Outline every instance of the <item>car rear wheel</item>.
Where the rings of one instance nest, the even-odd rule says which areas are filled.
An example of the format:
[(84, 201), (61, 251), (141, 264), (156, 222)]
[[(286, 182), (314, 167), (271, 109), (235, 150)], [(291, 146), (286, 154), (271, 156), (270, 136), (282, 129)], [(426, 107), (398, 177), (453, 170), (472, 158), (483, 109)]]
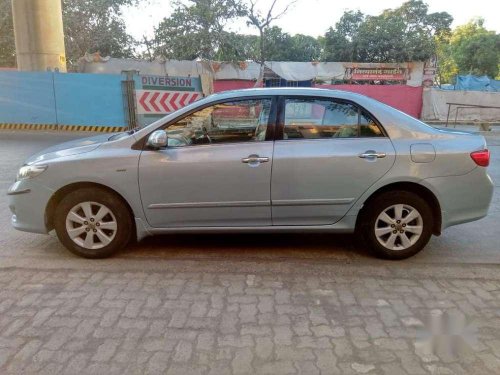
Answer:
[(430, 239), (432, 232), (433, 222), (432, 211), (428, 204), (420, 197), (414, 193), (403, 191), (393, 191), (384, 193), (377, 197), (368, 205), (364, 219), (363, 226), (364, 238), (379, 257), (390, 259), (404, 259), (414, 255), (424, 248)]
[(104, 258), (110, 256), (127, 245), (130, 240), (132, 229), (132, 221), (128, 209), (119, 197), (108, 191), (96, 188), (83, 188), (70, 193), (62, 199), (55, 211), (55, 229), (59, 239), (72, 253), (87, 258)]

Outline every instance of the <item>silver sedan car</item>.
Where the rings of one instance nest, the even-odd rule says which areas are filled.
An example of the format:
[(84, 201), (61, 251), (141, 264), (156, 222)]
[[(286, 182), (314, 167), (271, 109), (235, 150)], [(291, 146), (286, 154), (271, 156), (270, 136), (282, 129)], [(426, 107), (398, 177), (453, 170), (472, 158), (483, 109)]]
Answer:
[(362, 95), (334, 90), (274, 88), (234, 91), (212, 95), (185, 107), (142, 129), (110, 135), (100, 135), (55, 146), (29, 158), (19, 171), (16, 182), (9, 189), (12, 224), (16, 229), (45, 234), (54, 229), (61, 242), (73, 253), (89, 258), (106, 257), (123, 248), (131, 241), (161, 233), (240, 232), (316, 232), (357, 233), (378, 256), (393, 259), (401, 259), (414, 255), (427, 244), (432, 234), (438, 235), (449, 226), (480, 219), (487, 214), (493, 192), (493, 184), (487, 173), (489, 155), (484, 138), (477, 134), (433, 128), (395, 109)]

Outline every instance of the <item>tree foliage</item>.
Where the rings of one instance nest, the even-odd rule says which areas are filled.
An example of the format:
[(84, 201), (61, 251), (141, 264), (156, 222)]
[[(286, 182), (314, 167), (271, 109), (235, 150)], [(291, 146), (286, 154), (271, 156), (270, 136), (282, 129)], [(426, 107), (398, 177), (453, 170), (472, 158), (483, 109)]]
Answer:
[[(276, 10), (278, 0), (273, 0), (267, 11), (268, 12), (263, 12), (256, 8), (257, 0), (249, 0), (249, 4), (245, 7), (247, 19), (247, 25), (255, 27), (259, 33), (258, 59), (254, 60), (262, 64), (267, 60), (271, 60), (270, 53), (274, 52), (273, 47), (268, 44), (269, 40), (273, 42), (278, 38), (283, 37), (282, 33), (276, 34), (276, 30), (272, 30), (271, 25), (275, 20), (277, 20), (286, 14), (290, 8), (298, 0), (289, 1), (287, 5), (280, 11)], [(275, 33), (276, 38), (269, 38), (269, 34), (273, 33)]]
[[(310, 61), (319, 59), (321, 52), (320, 42), (314, 37), (299, 34), (292, 36), (276, 26), (272, 26), (272, 22), (284, 15), (293, 3), (289, 3), (282, 10), (277, 10), (277, 0), (273, 1), (267, 11), (262, 13), (255, 8), (256, 3), (250, 0), (247, 5), (240, 0), (191, 0), (182, 2), (178, 1), (172, 16), (163, 19), (155, 30), (154, 53), (168, 58), (193, 60), (197, 58), (224, 61), (235, 61), (252, 60), (260, 63), (267, 60), (286, 61)], [(248, 35), (227, 31), (227, 25), (236, 19), (247, 17), (247, 24), (257, 28), (259, 35)]]
[[(318, 39), (302, 34), (290, 35), (277, 26), (269, 27), (264, 33), (267, 61), (312, 61), (319, 60), (321, 53), (321, 45)], [(256, 35), (249, 35), (233, 33), (228, 33), (224, 38), (214, 59), (221, 61), (242, 61), (247, 60), (260, 61), (260, 37)]]
[(197, 58), (214, 60), (218, 53), (222, 55), (221, 47), (230, 45), (233, 41), (241, 42), (241, 40), (235, 40), (234, 36), (226, 31), (227, 22), (244, 15), (244, 10), (240, 1), (234, 0), (189, 0), (186, 4), (177, 0), (175, 10), (171, 16), (163, 19), (155, 30), (155, 54), (171, 58), (192, 60)]
[(357, 57), (358, 34), (361, 24), (365, 21), (365, 17), (363, 13), (359, 11), (345, 11), (343, 15), (335, 25), (335, 29), (331, 27), (326, 33), (323, 42), (323, 60), (328, 61), (356, 61)]
[(139, 0), (63, 0), (63, 19), (64, 27), (66, 52), (69, 68), (74, 67), (77, 63), (78, 59), (86, 53), (99, 52), (102, 56), (125, 57), (132, 57), (134, 54), (134, 40), (126, 31), (126, 26), (123, 20), (121, 11), (122, 7), (137, 4)]
[(232, 32), (229, 32), (224, 34), (221, 45), (215, 56), (215, 60), (222, 61), (232, 62), (250, 60), (256, 60), (258, 57), (258, 53), (259, 37), (255, 35), (240, 34)]
[(499, 74), (500, 54), (500, 35), (493, 31), (489, 31), (484, 28), (482, 19), (478, 19), (456, 28), (450, 37), (449, 50), (458, 70), (459, 74), (487, 75), (491, 77), (495, 77)]
[(422, 0), (409, 0), (398, 8), (385, 10), (379, 16), (367, 16), (359, 11), (346, 11), (334, 28), (330, 28), (325, 36), (324, 45), (323, 59), (329, 61), (382, 62), (424, 61), (435, 53), (435, 36), (448, 31), (453, 18), (447, 12), (428, 13), (428, 6)]
[(289, 49), (289, 53), (285, 61), (299, 61), (304, 62), (313, 61), (317, 61), (320, 59), (322, 47), (320, 41), (316, 38), (307, 35), (299, 34), (291, 36), (291, 44)]
[(436, 39), (436, 54), (438, 63), (438, 67), (437, 76), (439, 84), (447, 83), (451, 83), (459, 72), (458, 68), (452, 56), (451, 47), (449, 43), (449, 37), (445, 39)]
[(276, 26), (272, 27), (267, 29), (264, 34), (265, 44), (267, 50), (265, 54), (267, 61), (296, 61), (303, 62), (319, 60), (321, 53), (321, 46), (317, 38), (301, 34), (291, 35)]

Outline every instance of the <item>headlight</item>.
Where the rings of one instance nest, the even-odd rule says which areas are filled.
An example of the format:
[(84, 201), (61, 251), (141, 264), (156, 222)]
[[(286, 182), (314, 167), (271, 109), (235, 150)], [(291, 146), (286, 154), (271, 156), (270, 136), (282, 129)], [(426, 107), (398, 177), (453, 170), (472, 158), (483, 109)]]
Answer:
[(22, 180), (32, 178), (37, 176), (47, 169), (47, 165), (27, 165), (29, 166), (24, 166), (19, 169), (16, 180)]

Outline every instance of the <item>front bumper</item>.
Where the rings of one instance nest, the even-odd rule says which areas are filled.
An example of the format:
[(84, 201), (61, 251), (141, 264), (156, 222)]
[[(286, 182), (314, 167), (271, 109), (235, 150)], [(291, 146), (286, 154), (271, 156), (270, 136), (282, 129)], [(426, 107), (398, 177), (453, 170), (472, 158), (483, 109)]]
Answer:
[(48, 232), (45, 217), (45, 211), (48, 203), (54, 192), (50, 189), (42, 185), (38, 184), (31, 179), (16, 181), (9, 189), (7, 193), (9, 207), (12, 213), (11, 223), (14, 228), (23, 231), (46, 234)]
[(424, 184), (430, 187), (432, 191), (436, 192), (441, 206), (442, 216), (442, 229), (452, 226), (481, 219), (487, 215), (493, 195), (494, 185), (485, 168), (478, 167), (468, 173), (460, 176), (452, 176), (429, 178), (424, 180)]

